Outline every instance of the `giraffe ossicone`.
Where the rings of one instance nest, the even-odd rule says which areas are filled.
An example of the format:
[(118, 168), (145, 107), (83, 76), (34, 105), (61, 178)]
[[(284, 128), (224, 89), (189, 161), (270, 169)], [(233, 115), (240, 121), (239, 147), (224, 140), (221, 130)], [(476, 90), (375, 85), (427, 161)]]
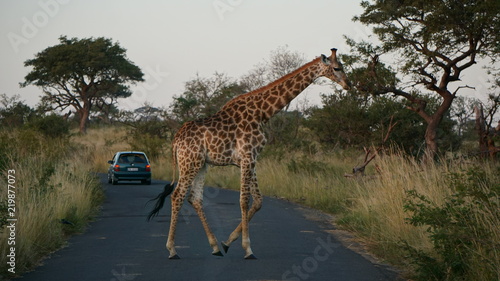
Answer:
[[(345, 89), (349, 89), (350, 84), (336, 55), (337, 49), (332, 48), (330, 57), (323, 55), (305, 64), (294, 71), (263, 87), (245, 94), (240, 95), (229, 101), (215, 115), (199, 120), (186, 122), (175, 135), (172, 147), (173, 152), (174, 178), (171, 185), (165, 186), (165, 190), (152, 200), (156, 200), (156, 205), (149, 215), (148, 220), (157, 215), (162, 207), (167, 196), (171, 194), (171, 216), (170, 227), (166, 246), (170, 253), (169, 259), (178, 259), (174, 241), (179, 212), (189, 190), (188, 202), (193, 206), (201, 221), (214, 255), (223, 256), (217, 240), (210, 228), (203, 210), (203, 189), (205, 176), (208, 165), (222, 166), (233, 165), (240, 167), (241, 173), (240, 203), (241, 215), (241, 222), (221, 245), (226, 253), (231, 244), (242, 235), (242, 246), (245, 251), (245, 259), (256, 259), (251, 249), (249, 234), (249, 222), (254, 215), (262, 206), (262, 196), (259, 190), (255, 169), (258, 155), (266, 143), (266, 139), (262, 129), (262, 125), (287, 105), (307, 87), (320, 77), (325, 77), (339, 84)], [(174, 189), (176, 166), (179, 172), (179, 179)], [(250, 207), (250, 196), (253, 200)]]

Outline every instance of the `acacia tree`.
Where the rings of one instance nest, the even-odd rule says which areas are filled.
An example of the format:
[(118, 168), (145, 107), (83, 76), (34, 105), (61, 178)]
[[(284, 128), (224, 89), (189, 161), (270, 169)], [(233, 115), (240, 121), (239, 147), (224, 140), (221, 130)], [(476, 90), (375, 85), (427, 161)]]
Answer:
[[(357, 68), (364, 70), (363, 74), (358, 73), (358, 85), (357, 90), (375, 95), (393, 94), (404, 98), (408, 109), (417, 113), (426, 123), (425, 141), (428, 159), (433, 158), (438, 150), (437, 139), (437, 130), (443, 118), (450, 108), (458, 92), (462, 89), (472, 87), (459, 82), (463, 72), (475, 64), (480, 59), (487, 59), (494, 64), (500, 51), (499, 39), (500, 29), (500, 2), (493, 0), (407, 0), (378, 0), (361, 2), (364, 12), (353, 19), (371, 27), (381, 43), (357, 42), (348, 38), (347, 42), (352, 48), (356, 58), (365, 63), (364, 67)], [(378, 77), (386, 77), (378, 72), (389, 68), (381, 66), (381, 61), (388, 56), (398, 66), (394, 71), (401, 80), (384, 81)], [(440, 103), (437, 108), (432, 109), (427, 106), (429, 96), (439, 97)]]
[(41, 99), (43, 103), (52, 105), (52, 109), (59, 109), (64, 110), (69, 107), (74, 108), (79, 116), (79, 128), (81, 133), (85, 133), (87, 124), (92, 107), (98, 102), (104, 102), (112, 96), (111, 100), (127, 97), (131, 95), (128, 83), (143, 81), (143, 72), (125, 56), (126, 50), (106, 37), (80, 39), (74, 38), (69, 39), (65, 36), (61, 36), (59, 44), (48, 48), (36, 54), (35, 58), (25, 61), (24, 66), (33, 68), (25, 77), (25, 81), (19, 84), (23, 87), (34, 85), (42, 88), (44, 95)]

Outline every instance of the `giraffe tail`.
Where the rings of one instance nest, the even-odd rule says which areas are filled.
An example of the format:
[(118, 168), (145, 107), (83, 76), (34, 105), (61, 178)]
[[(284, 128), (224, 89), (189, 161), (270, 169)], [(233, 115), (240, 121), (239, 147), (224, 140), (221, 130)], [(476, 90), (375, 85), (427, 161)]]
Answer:
[(147, 221), (150, 221), (153, 217), (157, 216), (159, 212), (162, 208), (164, 204), (166, 197), (167, 197), (171, 194), (175, 187), (176, 167), (177, 160), (176, 157), (176, 149), (175, 144), (172, 148), (173, 164), (173, 173), (172, 180), (170, 184), (165, 185), (164, 190), (164, 191), (159, 194), (154, 198), (148, 201), (147, 203), (157, 200), (155, 206), (152, 211), (148, 214), (147, 219)]
[(147, 221), (150, 221), (153, 217), (157, 216), (159, 212), (162, 208), (164, 204), (166, 197), (171, 194), (175, 187), (175, 183), (171, 183), (166, 185), (165, 184), (164, 191), (159, 194), (154, 198), (148, 201), (147, 203), (157, 200), (155, 206), (152, 211), (148, 214), (147, 219)]

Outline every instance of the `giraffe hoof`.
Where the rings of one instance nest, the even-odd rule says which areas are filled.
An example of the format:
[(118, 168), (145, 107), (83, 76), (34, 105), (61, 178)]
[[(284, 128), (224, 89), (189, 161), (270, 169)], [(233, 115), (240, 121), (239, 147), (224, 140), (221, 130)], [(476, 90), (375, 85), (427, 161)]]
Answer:
[(252, 254), (249, 255), (244, 258), (247, 260), (256, 260), (257, 259), (256, 256), (255, 256)]
[(217, 251), (217, 252), (212, 253), (212, 255), (217, 256), (221, 256), (222, 258), (223, 255), (221, 251)]
[(180, 259), (180, 257), (176, 254), (174, 255), (169, 257), (169, 259)]
[(228, 252), (229, 246), (227, 245), (223, 242), (221, 242), (221, 245), (225, 253), (227, 253)]

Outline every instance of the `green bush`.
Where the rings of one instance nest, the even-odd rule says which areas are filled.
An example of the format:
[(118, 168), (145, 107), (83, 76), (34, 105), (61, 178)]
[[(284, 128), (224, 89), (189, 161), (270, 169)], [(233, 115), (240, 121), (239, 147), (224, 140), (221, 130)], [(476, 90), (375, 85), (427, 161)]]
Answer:
[(50, 114), (52, 115), (43, 116), (35, 118), (28, 123), (28, 127), (37, 131), (41, 133), (46, 137), (55, 138), (67, 137), (69, 134), (69, 123), (60, 116), (54, 114)]
[(499, 280), (499, 258), (500, 252), (498, 238), (498, 229), (500, 214), (499, 196), (500, 192), (500, 182), (487, 177), (486, 173), (480, 168), (473, 168), (462, 173), (452, 173), (449, 178), (450, 187), (453, 191), (452, 195), (446, 199), (442, 205), (438, 205), (430, 201), (427, 197), (412, 190), (407, 192), (408, 198), (405, 204), (405, 211), (412, 213), (407, 222), (415, 226), (426, 226), (434, 249), (434, 253), (427, 253), (409, 246), (408, 242), (403, 242), (412, 262), (416, 266), (417, 280)]
[(141, 151), (145, 152), (150, 159), (156, 159), (164, 154), (164, 150), (167, 144), (167, 140), (169, 133), (168, 128), (163, 121), (155, 119), (145, 121), (141, 120), (127, 123), (132, 128), (127, 133), (126, 139), (132, 150)]

